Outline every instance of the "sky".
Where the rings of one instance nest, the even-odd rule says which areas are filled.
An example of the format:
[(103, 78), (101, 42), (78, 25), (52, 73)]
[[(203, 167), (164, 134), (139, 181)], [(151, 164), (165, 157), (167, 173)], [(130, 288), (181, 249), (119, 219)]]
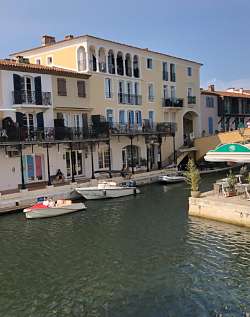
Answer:
[(204, 64), (201, 69), (201, 85), (204, 89), (208, 84), (215, 84), (217, 89), (225, 89), (231, 87), (250, 89), (250, 42), (249, 38), (250, 28), (250, 0), (156, 0), (152, 1), (144, 0), (69, 0), (14, 0), (0, 0), (0, 58), (6, 58), (10, 53), (40, 45), (42, 35), (47, 34), (55, 36), (59, 40), (67, 34), (79, 35), (88, 34), (141, 47), (147, 48), (180, 57), (194, 60)]

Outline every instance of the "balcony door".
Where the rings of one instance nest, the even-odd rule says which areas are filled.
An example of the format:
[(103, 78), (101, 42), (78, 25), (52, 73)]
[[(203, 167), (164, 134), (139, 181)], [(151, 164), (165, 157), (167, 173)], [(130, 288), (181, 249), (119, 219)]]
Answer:
[(72, 169), (73, 171), (74, 176), (83, 176), (85, 173), (85, 166), (84, 162), (83, 153), (81, 150), (73, 150), (72, 153), (72, 157), (70, 151), (66, 151), (66, 170), (67, 176), (68, 178), (72, 177)]

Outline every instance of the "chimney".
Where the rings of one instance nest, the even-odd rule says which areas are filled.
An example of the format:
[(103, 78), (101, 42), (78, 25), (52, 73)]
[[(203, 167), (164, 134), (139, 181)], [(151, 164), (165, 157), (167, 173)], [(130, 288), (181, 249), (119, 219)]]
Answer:
[(64, 40), (69, 40), (74, 38), (74, 36), (70, 34), (71, 35), (65, 35)]
[(208, 91), (213, 92), (215, 91), (215, 85), (211, 84), (212, 85), (208, 85)]
[(29, 59), (27, 58), (22, 57), (24, 56), (17, 56), (16, 59), (17, 63), (28, 64), (29, 64)]
[(43, 35), (42, 38), (42, 46), (45, 46), (50, 45), (56, 43), (55, 38), (55, 37), (47, 35)]

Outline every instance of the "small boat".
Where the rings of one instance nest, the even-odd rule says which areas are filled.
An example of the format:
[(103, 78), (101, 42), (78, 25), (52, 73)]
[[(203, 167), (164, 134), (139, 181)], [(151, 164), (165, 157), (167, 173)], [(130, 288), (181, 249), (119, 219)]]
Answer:
[(23, 210), (27, 219), (44, 218), (57, 216), (66, 214), (71, 213), (85, 209), (86, 209), (86, 206), (82, 203), (74, 203), (73, 204), (71, 200), (58, 200), (55, 202), (51, 200), (43, 200), (45, 201), (40, 201), (31, 207), (27, 208)]
[(116, 182), (110, 181), (100, 181), (97, 186), (93, 187), (86, 187), (76, 188), (76, 191), (86, 199), (88, 200), (101, 199), (114, 198), (126, 196), (130, 195), (134, 195), (141, 192), (139, 190), (136, 186), (135, 181), (131, 181), (123, 183), (119, 186)]
[(164, 183), (175, 183), (184, 182), (186, 178), (184, 178), (186, 177), (182, 175), (184, 174), (178, 173), (171, 173), (173, 174), (168, 174), (160, 176), (159, 177), (159, 182)]

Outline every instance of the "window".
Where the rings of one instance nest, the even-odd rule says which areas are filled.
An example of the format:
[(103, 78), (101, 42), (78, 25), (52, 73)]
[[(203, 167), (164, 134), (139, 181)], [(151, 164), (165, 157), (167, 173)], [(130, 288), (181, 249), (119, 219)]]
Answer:
[(67, 96), (66, 80), (65, 78), (57, 78), (57, 82), (58, 94), (60, 96)]
[(86, 81), (80, 80), (77, 81), (78, 97), (86, 97), (86, 93), (85, 82)]
[(40, 59), (36, 59), (35, 61), (35, 65), (36, 64), (40, 65), (41, 64), (41, 60)]
[(53, 61), (53, 60), (52, 56), (48, 56), (50, 57), (47, 57), (47, 65), (52, 65)]
[(171, 86), (171, 98), (173, 101), (176, 97), (176, 87), (175, 86)]
[(210, 135), (213, 134), (213, 119), (214, 118), (210, 117), (208, 119), (208, 131)]
[(206, 96), (206, 107), (210, 108), (214, 108), (214, 98), (211, 96)]
[(125, 124), (125, 111), (124, 110), (120, 110), (119, 113), (119, 123), (121, 124)]
[(163, 97), (165, 100), (168, 99), (168, 85), (163, 85)]
[(192, 95), (192, 88), (188, 88), (188, 97), (191, 97)]
[(111, 153), (109, 153), (109, 149), (101, 149), (103, 150), (99, 150), (98, 155), (98, 161), (99, 169), (108, 168), (109, 168), (109, 155), (111, 155)]
[(113, 120), (113, 110), (111, 109), (107, 109), (106, 112), (107, 122), (109, 122), (110, 126), (112, 126)]
[(148, 113), (149, 123), (151, 127), (153, 126), (154, 122), (154, 111), (149, 111)]
[(176, 80), (176, 65), (172, 63), (170, 65), (170, 81), (175, 82)]
[(191, 77), (192, 75), (192, 67), (187, 67), (187, 75)]
[(153, 62), (152, 58), (147, 58), (147, 69), (153, 69)]
[(154, 87), (152, 83), (148, 85), (148, 100), (152, 102), (153, 100), (154, 102)]
[(112, 98), (112, 83), (110, 78), (105, 78), (105, 98)]
[(163, 78), (164, 81), (168, 81), (168, 66), (167, 62), (163, 62), (162, 64)]
[(142, 127), (142, 116), (141, 111), (136, 111), (135, 114), (136, 124), (139, 126), (137, 127)]

